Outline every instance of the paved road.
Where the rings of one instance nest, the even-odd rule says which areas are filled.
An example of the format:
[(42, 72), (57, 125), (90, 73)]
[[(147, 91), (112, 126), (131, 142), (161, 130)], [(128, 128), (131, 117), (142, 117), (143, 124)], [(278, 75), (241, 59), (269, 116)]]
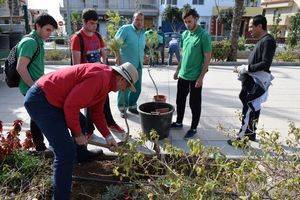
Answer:
[[(242, 152), (231, 147), (225, 142), (229, 138), (217, 130), (217, 126), (220, 124), (226, 128), (238, 131), (240, 123), (236, 113), (241, 111), (241, 104), (238, 98), (240, 87), (240, 83), (237, 79), (230, 66), (212, 66), (205, 78), (203, 91), (202, 114), (200, 124), (196, 138), (200, 138), (206, 146), (216, 146), (221, 148), (223, 152), (231, 156), (237, 156), (242, 155)], [(259, 123), (259, 128), (264, 128), (267, 130), (279, 130), (282, 139), (286, 138), (288, 134), (288, 122), (293, 121), (300, 127), (300, 67), (286, 66), (282, 67), (276, 66), (272, 66), (272, 72), (275, 77), (273, 84), (270, 88), (269, 97), (268, 101), (263, 106)], [(4, 122), (4, 127), (6, 131), (13, 120), (19, 118), (24, 120), (24, 129), (28, 129), (29, 118), (23, 106), (23, 98), (20, 94), (17, 89), (8, 89), (4, 82), (0, 81), (0, 120)], [(175, 68), (175, 65), (170, 67), (157, 67), (150, 70), (158, 86), (159, 93), (167, 96), (167, 100), (170, 104), (175, 105), (176, 93), (176, 82), (172, 79)], [(171, 131), (169, 139), (177, 146), (186, 149), (186, 142), (182, 139), (184, 134), (189, 128), (191, 120), (191, 113), (187, 100), (186, 114), (184, 120), (184, 126), (183, 130)], [(151, 101), (155, 91), (146, 69), (144, 69), (143, 76), (143, 89), (139, 103)], [(116, 121), (125, 128), (125, 122), (119, 115), (116, 105), (116, 93), (110, 93), (111, 107)], [(130, 133), (135, 136), (141, 130), (138, 116), (130, 114), (129, 119)], [(47, 73), (66, 66), (47, 65), (46, 68)], [(176, 112), (172, 118), (175, 119)]]

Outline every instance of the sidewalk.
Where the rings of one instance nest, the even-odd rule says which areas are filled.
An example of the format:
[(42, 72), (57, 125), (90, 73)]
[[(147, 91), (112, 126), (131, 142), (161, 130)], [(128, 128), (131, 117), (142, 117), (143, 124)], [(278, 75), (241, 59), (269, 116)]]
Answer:
[[(206, 146), (211, 146), (218, 147), (227, 155), (231, 157), (239, 157), (243, 155), (243, 152), (232, 147), (226, 143), (227, 137), (217, 129), (219, 124), (226, 128), (237, 130), (239, 129), (240, 123), (235, 113), (237, 110), (241, 111), (241, 104), (238, 98), (240, 87), (240, 82), (236, 79), (236, 75), (232, 71), (232, 67), (226, 66), (211, 66), (205, 78), (202, 97), (202, 112), (198, 133), (194, 138), (200, 138)], [(262, 110), (259, 124), (259, 128), (263, 127), (267, 130), (278, 130), (281, 134), (282, 140), (288, 136), (288, 121), (296, 122), (296, 126), (300, 126), (300, 87), (299, 83), (300, 79), (300, 72), (299, 67), (291, 66), (273, 66), (271, 70), (275, 78), (273, 84), (270, 88), (269, 99), (264, 105)], [(4, 131), (7, 131), (10, 126), (12, 121), (18, 118), (24, 120), (23, 130), (29, 129), (29, 118), (23, 106), (23, 96), (19, 93), (17, 89), (9, 89), (4, 82), (0, 81), (0, 120), (4, 122)], [(150, 70), (158, 86), (159, 93), (167, 96), (167, 102), (175, 106), (176, 98), (176, 81), (172, 79), (175, 68), (175, 66), (169, 67), (157, 67)], [(183, 137), (191, 122), (191, 113), (187, 98), (186, 113), (184, 120), (184, 126), (182, 130), (171, 130), (169, 138), (173, 145), (177, 146), (186, 150), (187, 146), (186, 142)], [(147, 69), (143, 70), (143, 80), (142, 93), (138, 104), (150, 101), (155, 94), (155, 90), (148, 74)], [(134, 115), (129, 113), (128, 121), (130, 129), (130, 133), (135, 137), (141, 131), (139, 115)], [(125, 129), (125, 121), (120, 116), (116, 104), (117, 93), (110, 93), (111, 107), (115, 120)], [(66, 66), (47, 65), (46, 73)], [(176, 111), (172, 117), (175, 121)]]

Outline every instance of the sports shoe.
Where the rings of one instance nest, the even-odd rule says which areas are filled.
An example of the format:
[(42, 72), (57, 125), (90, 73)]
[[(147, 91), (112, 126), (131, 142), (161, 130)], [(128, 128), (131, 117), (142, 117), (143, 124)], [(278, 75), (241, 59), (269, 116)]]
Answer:
[(86, 146), (84, 145), (77, 145), (77, 162), (80, 163), (85, 163), (93, 160), (98, 157), (103, 155), (103, 151), (100, 149), (98, 149), (88, 150)]
[(174, 122), (171, 124), (171, 128), (182, 128), (183, 126), (183, 124), (182, 123)]
[(130, 112), (134, 114), (139, 114), (138, 110), (135, 108), (130, 108), (128, 109), (129, 111)]
[(112, 125), (108, 126), (108, 127), (110, 130), (111, 131), (117, 133), (121, 133), (119, 134), (125, 133), (125, 130), (123, 128), (116, 124)]
[(190, 131), (189, 129), (184, 137), (184, 139), (186, 139), (187, 140), (192, 138), (197, 132), (197, 130), (195, 129), (190, 129)]
[[(256, 141), (256, 134), (254, 133), (255, 134), (244, 135), (244, 137), (249, 137), (247, 138), (251, 141)], [(237, 139), (233, 139), (227, 140), (227, 143), (232, 146), (233, 146), (233, 142), (238, 140), (242, 140), (241, 139), (240, 137), (235, 138)]]

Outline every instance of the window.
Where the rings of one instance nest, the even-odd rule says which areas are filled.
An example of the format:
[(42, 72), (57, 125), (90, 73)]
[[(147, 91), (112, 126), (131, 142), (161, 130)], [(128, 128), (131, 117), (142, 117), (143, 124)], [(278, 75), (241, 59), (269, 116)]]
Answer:
[(170, 5), (177, 5), (177, 0), (167, 0), (167, 4)]
[(98, 8), (98, 0), (93, 0), (93, 8)]
[(164, 5), (165, 4), (165, 0), (161, 0), (161, 5)]
[(206, 29), (206, 22), (200, 22), (200, 24), (201, 28)]
[(204, 0), (193, 0), (193, 5), (204, 5)]

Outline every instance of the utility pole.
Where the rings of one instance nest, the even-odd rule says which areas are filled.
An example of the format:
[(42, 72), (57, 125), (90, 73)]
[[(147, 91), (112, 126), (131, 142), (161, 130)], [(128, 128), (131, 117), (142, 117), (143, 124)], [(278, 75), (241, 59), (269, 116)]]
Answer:
[(72, 30), (71, 29), (71, 17), (70, 19), (71, 14), (70, 9), (70, 5), (69, 0), (66, 0), (67, 4), (66, 7), (67, 17), (66, 26), (67, 24), (66, 30), (68, 35), (71, 35)]

